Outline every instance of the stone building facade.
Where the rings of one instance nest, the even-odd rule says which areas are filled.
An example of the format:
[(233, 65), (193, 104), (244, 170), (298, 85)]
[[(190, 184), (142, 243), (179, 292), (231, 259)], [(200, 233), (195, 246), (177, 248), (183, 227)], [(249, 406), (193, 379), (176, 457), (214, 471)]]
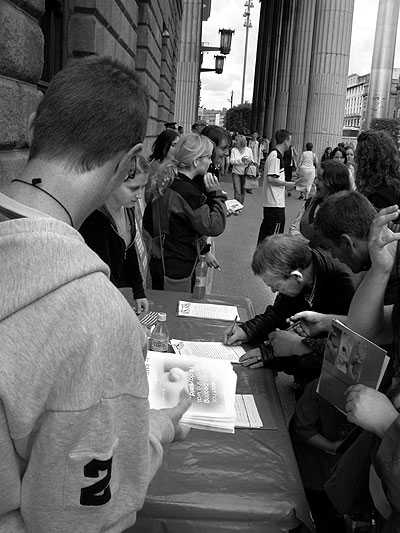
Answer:
[(351, 35), (354, 0), (261, 0), (260, 20), (254, 84), (252, 118), (252, 130), (271, 139), (276, 129), (287, 128), (292, 132), (294, 145), (300, 153), (306, 142), (313, 142), (315, 151), (319, 153), (328, 145), (333, 146), (341, 139)]
[(145, 145), (147, 153), (157, 134), (163, 130), (163, 123), (172, 120), (174, 115), (177, 58), (179, 47), (182, 13), (182, 0), (0, 0), (0, 181), (6, 181), (18, 175), (26, 159), (29, 141), (27, 131), (28, 118), (35, 109), (52, 76), (72, 57), (81, 57), (93, 54), (110, 56), (137, 70), (140, 74), (149, 94), (150, 108)]

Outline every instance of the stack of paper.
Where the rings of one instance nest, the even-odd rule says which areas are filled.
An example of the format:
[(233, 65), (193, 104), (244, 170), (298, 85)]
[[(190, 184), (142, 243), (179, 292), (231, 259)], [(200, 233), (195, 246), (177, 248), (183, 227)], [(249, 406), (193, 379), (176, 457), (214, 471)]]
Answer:
[(246, 351), (240, 346), (227, 346), (220, 342), (187, 341), (184, 341), (175, 339), (171, 339), (170, 342), (175, 353), (184, 356), (193, 356), (224, 360), (229, 361), (234, 363), (238, 363), (240, 358)]
[(236, 374), (233, 370), (230, 362), (221, 360), (212, 360), (204, 358), (179, 356), (175, 354), (163, 353), (149, 351), (145, 362), (149, 381), (149, 397), (150, 407), (156, 409), (173, 407), (178, 403), (182, 390), (185, 389), (193, 400), (192, 405), (182, 417), (182, 421), (194, 428), (233, 433), (236, 419), (235, 408)]
[(182, 316), (200, 318), (234, 321), (237, 316), (239, 318), (238, 308), (236, 306), (213, 304), (183, 301), (179, 301), (178, 308), (178, 316)]
[(263, 428), (263, 423), (260, 417), (253, 395), (245, 395), (237, 394), (235, 398), (236, 422), (234, 427), (249, 428)]

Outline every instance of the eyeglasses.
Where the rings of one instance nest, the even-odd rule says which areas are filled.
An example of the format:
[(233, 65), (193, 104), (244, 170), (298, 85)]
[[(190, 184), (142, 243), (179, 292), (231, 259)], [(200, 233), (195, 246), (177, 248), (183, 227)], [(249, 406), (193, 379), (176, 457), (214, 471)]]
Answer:
[(149, 168), (149, 164), (146, 159), (142, 156), (134, 156), (131, 161), (131, 166), (130, 170), (128, 174), (124, 180), (124, 182), (135, 179), (137, 171), (138, 172), (148, 172)]

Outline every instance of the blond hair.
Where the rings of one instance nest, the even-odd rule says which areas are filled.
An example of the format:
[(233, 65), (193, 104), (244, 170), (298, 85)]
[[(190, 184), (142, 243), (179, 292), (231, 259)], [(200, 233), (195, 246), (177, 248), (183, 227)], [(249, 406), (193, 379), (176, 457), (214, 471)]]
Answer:
[(208, 137), (198, 134), (190, 133), (181, 137), (175, 147), (174, 158), (178, 168), (190, 168), (195, 160), (206, 155), (211, 154), (214, 144)]
[(236, 145), (238, 148), (242, 148), (247, 146), (247, 144), (246, 137), (243, 135), (237, 135), (235, 141), (236, 141)]

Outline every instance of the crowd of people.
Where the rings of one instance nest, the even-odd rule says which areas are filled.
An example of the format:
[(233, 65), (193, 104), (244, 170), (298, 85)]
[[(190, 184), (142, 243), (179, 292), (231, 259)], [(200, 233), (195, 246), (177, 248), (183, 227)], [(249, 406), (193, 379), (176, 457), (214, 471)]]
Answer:
[[(0, 529), (11, 531), (121, 531), (134, 523), (149, 484), (162, 459), (164, 445), (186, 437), (189, 429), (179, 422), (191, 403), (183, 393), (174, 409), (148, 410), (145, 364), (146, 338), (137, 316), (149, 309), (135, 244), (136, 234), (135, 202), (144, 199), (143, 229), (148, 247), (152, 289), (192, 292), (196, 265), (202, 256), (210, 268), (220, 268), (208, 238), (222, 234), (227, 224), (226, 196), (218, 176), (230, 157), (235, 198), (243, 204), (254, 180), (263, 178), (263, 216), (251, 268), (277, 296), (262, 314), (228, 329), (223, 340), (228, 345), (247, 343), (251, 347), (241, 359), (241, 364), (255, 369), (265, 367), (292, 375), (297, 404), (289, 427), (302, 478), (318, 533), (345, 532), (345, 516), (373, 516), (385, 533), (400, 529), (400, 292), (400, 262), (398, 222), (400, 211), (400, 158), (398, 148), (386, 132), (369, 130), (359, 134), (357, 146), (326, 148), (320, 163), (310, 141), (298, 157), (288, 130), (278, 130), (272, 143), (254, 133), (249, 140), (238, 134), (234, 140), (224, 128), (196, 123), (189, 134), (168, 126), (155, 140), (148, 158), (142, 151), (148, 111), (146, 92), (137, 75), (111, 58), (92, 57), (73, 61), (54, 77), (30, 122), (30, 155), (24, 171), (0, 192), (0, 250), (3, 266), (1, 319), (3, 370), (1, 374), (0, 435), (2, 444)], [(391, 359), (380, 392), (362, 385), (351, 386), (346, 395), (346, 414), (339, 413), (316, 393), (316, 385), (333, 318), (339, 318), (355, 331), (388, 349)], [(364, 487), (368, 496), (354, 509), (352, 464), (358, 464), (360, 479), (373, 470), (376, 484)], [(285, 197), (296, 189), (305, 202), (286, 234)], [(119, 286), (132, 288), (136, 314), (118, 290)], [(352, 445), (342, 446), (357, 426), (360, 430)]]

